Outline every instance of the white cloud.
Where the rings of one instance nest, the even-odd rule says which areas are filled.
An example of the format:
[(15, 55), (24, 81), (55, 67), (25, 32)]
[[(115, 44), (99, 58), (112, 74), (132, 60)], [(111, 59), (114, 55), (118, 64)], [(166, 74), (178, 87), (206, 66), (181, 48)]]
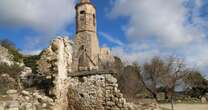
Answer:
[(23, 27), (29, 27), (34, 29), (38, 31), (49, 32), (54, 32), (54, 33), (59, 30), (62, 29), (68, 24), (73, 21), (74, 13), (74, 8), (73, 4), (74, 4), (73, 0), (1, 0), (0, 3), (0, 25), (3, 26), (10, 26), (14, 27), (18, 26)]
[[(204, 4), (203, 0), (194, 0), (191, 4), (191, 0), (114, 0), (113, 7), (110, 16), (116, 18), (120, 16), (125, 16), (129, 18), (128, 24), (123, 29), (127, 36), (130, 42), (125, 47), (121, 46), (115, 47), (113, 49), (113, 53), (121, 57), (125, 60), (127, 59), (131, 62), (136, 60), (142, 63), (154, 56), (161, 56), (176, 55), (186, 59), (187, 63), (191, 64), (191, 66), (195, 66), (203, 70), (208, 71), (206, 68), (208, 68), (208, 48), (207, 41), (208, 43), (207, 35), (206, 31), (208, 22), (199, 16), (201, 12), (201, 8)], [(191, 8), (184, 5), (187, 3), (193, 5)]]
[(42, 33), (41, 35), (37, 36), (26, 36), (23, 38), (21, 39), (23, 39), (25, 43), (22, 45), (24, 46), (23, 51), (36, 51), (37, 49), (39, 50), (44, 48), (48, 46), (49, 42), (57, 36), (53, 33), (49, 34), (51, 33), (44, 34), (46, 33)]
[[(149, 37), (155, 37), (161, 44), (162, 45), (169, 47), (177, 47), (185, 45), (193, 42), (200, 41), (205, 36), (201, 35), (201, 31), (191, 25), (187, 24), (185, 25), (186, 18), (189, 10), (184, 6), (184, 2), (188, 1), (186, 0), (130, 0), (132, 1), (126, 0), (117, 0), (112, 10), (111, 16), (117, 17), (118, 16), (129, 16), (130, 20), (128, 26), (126, 26), (125, 31), (128, 36), (132, 39), (135, 40), (135, 38), (141, 39), (145, 39)], [(196, 39), (195, 35), (199, 35)]]
[(42, 50), (31, 50), (33, 51), (29, 50), (26, 50), (22, 51), (22, 54), (27, 55), (39, 55), (40, 54)]
[[(132, 48), (131, 47), (127, 47), (129, 46), (125, 47), (118, 47), (112, 48), (112, 51), (113, 55), (117, 56), (124, 60), (124, 62), (129, 63), (131, 63), (137, 61), (140, 63), (142, 63), (142, 64), (148, 61), (149, 61), (149, 59), (155, 56), (160, 56), (159, 50), (155, 49), (148, 50), (144, 51), (136, 50), (128, 50)], [(133, 48), (135, 48), (134, 46)]]
[(146, 62), (151, 61), (149, 60), (155, 56), (167, 57), (168, 56), (174, 55), (174, 54), (168, 51), (165, 51), (155, 45), (151, 45), (151, 44), (149, 45), (146, 43), (139, 44), (135, 43), (129, 43), (131, 44), (127, 44), (122, 46), (117, 46), (112, 48), (112, 53), (114, 56), (118, 56), (124, 60), (124, 61), (128, 63), (139, 62), (141, 64), (145, 63)]
[(25, 46), (24, 50), (32, 51), (44, 47), (46, 43), (47, 45), (49, 41), (55, 37), (57, 33), (60, 33), (65, 32), (66, 27), (71, 23), (75, 20), (74, 19), (75, 9), (74, 8), (75, 0), (0, 0), (0, 26), (2, 27), (6, 27), (9, 29), (13, 28), (18, 30), (22, 28), (32, 29), (32, 30), (36, 32), (37, 35), (30, 35), (24, 34), (21, 39), (25, 41)]
[(113, 55), (120, 57), (126, 63), (131, 63), (136, 61), (142, 64), (146, 62), (151, 61), (149, 60), (155, 56), (159, 56), (163, 58), (165, 58), (171, 56), (176, 56), (185, 60), (188, 66), (202, 71), (203, 72), (208, 76), (208, 69), (207, 71), (208, 65), (208, 53), (207, 48), (208, 50), (208, 45), (206, 44), (197, 44), (191, 45), (189, 48), (188, 46), (180, 49), (171, 49), (167, 48), (157, 47), (153, 45), (149, 45), (144, 43), (145, 44), (126, 44), (125, 46), (121, 46), (113, 47), (112, 50)]
[(197, 7), (201, 7), (203, 4), (203, 0), (196, 0), (196, 5)]
[[(196, 68), (200, 69), (200, 70), (208, 72), (207, 70), (208, 66), (208, 44), (195, 44), (197, 45), (193, 45), (188, 48), (183, 49), (180, 53), (184, 54), (185, 57), (186, 55), (186, 60), (188, 63), (189, 64), (190, 64)], [(208, 73), (207, 74), (208, 76)]]

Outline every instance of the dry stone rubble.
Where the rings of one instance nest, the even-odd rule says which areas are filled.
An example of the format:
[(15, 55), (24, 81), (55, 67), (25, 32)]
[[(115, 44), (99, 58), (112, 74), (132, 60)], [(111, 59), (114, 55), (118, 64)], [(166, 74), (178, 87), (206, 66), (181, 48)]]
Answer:
[(39, 94), (39, 92), (38, 91), (34, 92), (25, 91), (25, 90), (19, 92), (16, 90), (8, 90), (7, 93), (7, 95), (3, 96), (0, 97), (0, 110), (52, 110), (52, 108), (51, 108), (54, 104), (52, 99), (44, 95)]
[(8, 49), (7, 49), (0, 45), (0, 63), (5, 63), (9, 65), (12, 65), (13, 64), (13, 60), (12, 62), (13, 58), (13, 57), (10, 53), (9, 55)]

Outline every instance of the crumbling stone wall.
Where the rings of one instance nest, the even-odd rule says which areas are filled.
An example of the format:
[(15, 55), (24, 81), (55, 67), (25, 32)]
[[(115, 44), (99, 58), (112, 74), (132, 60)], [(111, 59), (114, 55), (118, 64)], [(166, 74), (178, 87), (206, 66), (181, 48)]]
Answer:
[[(63, 57), (64, 61), (61, 63), (63, 63), (65, 67), (64, 68), (68, 71), (66, 72), (71, 72), (72, 66), (72, 55), (73, 51), (72, 46), (72, 41), (70, 41), (67, 37), (61, 38), (63, 37), (58, 37), (52, 41), (48, 48), (42, 51), (40, 55), (40, 60), (37, 62), (38, 66), (38, 73), (49, 77), (52, 76), (57, 73), (58, 69), (58, 59), (60, 59), (59, 55), (63, 54), (62, 55), (61, 57)], [(60, 53), (60, 49), (63, 49), (61, 54)]]
[(100, 59), (102, 62), (103, 63), (113, 63), (114, 62), (114, 58), (112, 54), (111, 53), (110, 49), (108, 48), (100, 48), (100, 56), (99, 54)]
[(79, 75), (74, 77), (69, 80), (70, 86), (69, 84), (68, 99), (68, 109), (71, 110), (147, 110), (145, 109), (157, 110), (159, 109), (157, 105), (152, 106), (150, 107), (146, 106), (146, 107), (140, 105), (136, 105), (131, 103), (127, 103), (125, 97), (124, 99), (122, 94), (118, 88), (117, 80), (109, 73), (105, 74), (83, 75)]
[(53, 40), (48, 48), (42, 52), (40, 56), (40, 60), (38, 62), (38, 72), (54, 83), (51, 84), (53, 84), (51, 88), (49, 88), (50, 90), (50, 95), (51, 95), (55, 96), (53, 97), (56, 103), (56, 106), (54, 106), (54, 110), (65, 110), (66, 107), (65, 107), (67, 100), (66, 96), (68, 89), (68, 84), (69, 86), (68, 79), (68, 73), (71, 73), (72, 71), (72, 57), (73, 53), (72, 44), (70, 40), (66, 37), (65, 38), (59, 37), (58, 38)]

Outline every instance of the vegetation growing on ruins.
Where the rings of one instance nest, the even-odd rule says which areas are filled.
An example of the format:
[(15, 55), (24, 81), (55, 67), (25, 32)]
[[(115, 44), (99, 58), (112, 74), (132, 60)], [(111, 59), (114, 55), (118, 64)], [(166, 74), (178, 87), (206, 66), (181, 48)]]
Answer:
[(18, 65), (14, 64), (13, 65), (9, 65), (4, 63), (0, 63), (0, 78), (1, 76), (0, 85), (0, 94), (3, 93), (7, 92), (6, 91), (6, 90), (11, 89), (18, 89), (20, 88), (19, 83), (20, 85), (20, 78), (19, 80), (20, 74), (20, 72), (24, 69)]
[(30, 55), (28, 56), (24, 56), (23, 59), (25, 66), (30, 67), (31, 68), (33, 73), (37, 73), (37, 63), (36, 63), (38, 59), (39, 61), (40, 57), (39, 55)]

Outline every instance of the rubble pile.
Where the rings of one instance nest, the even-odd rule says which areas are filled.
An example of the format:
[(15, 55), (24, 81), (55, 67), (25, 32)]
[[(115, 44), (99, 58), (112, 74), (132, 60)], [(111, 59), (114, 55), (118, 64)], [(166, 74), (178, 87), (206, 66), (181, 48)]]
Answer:
[(16, 90), (9, 90), (8, 89), (7, 94), (8, 95), (0, 96), (0, 110), (52, 110), (52, 108), (51, 108), (54, 104), (52, 99), (44, 95), (42, 95), (37, 91), (30, 92), (25, 90), (19, 92)]

